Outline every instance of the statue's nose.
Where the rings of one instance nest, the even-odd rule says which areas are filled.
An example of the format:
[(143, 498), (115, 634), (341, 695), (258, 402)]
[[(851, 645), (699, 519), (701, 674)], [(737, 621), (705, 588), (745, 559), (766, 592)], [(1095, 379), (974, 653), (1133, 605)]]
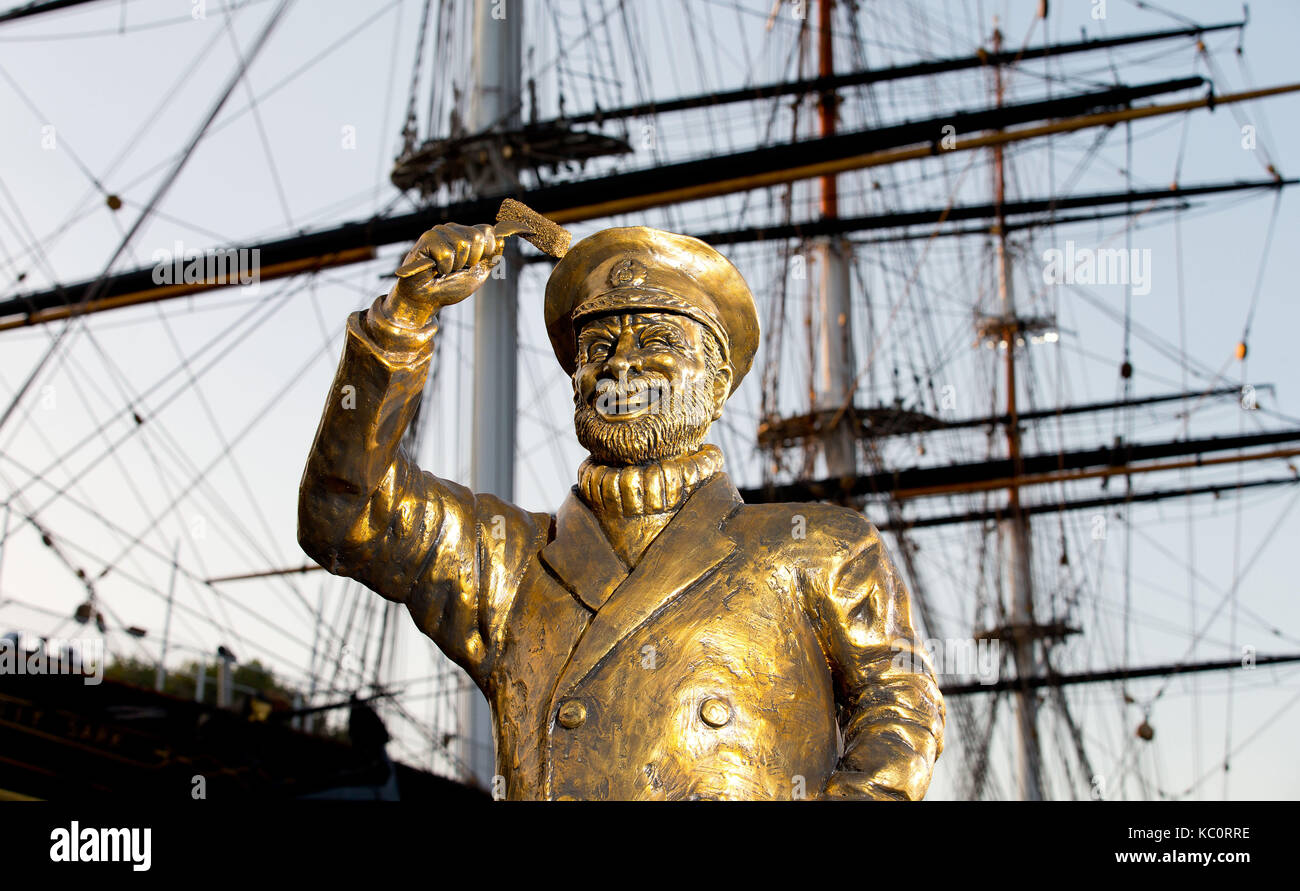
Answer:
[(606, 374), (617, 379), (640, 371), (640, 355), (633, 342), (631, 337), (626, 334), (620, 337), (604, 366), (604, 370)]
[(625, 351), (617, 349), (608, 359), (605, 364), (605, 370), (608, 375), (615, 378), (625, 377), (638, 367), (634, 358)]

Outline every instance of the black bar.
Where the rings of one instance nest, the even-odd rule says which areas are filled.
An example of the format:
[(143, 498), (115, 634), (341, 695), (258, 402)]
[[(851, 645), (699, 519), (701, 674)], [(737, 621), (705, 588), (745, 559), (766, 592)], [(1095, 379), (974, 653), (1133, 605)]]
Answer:
[(841, 74), (783, 82), (657, 102), (642, 103), (606, 110), (599, 110), (529, 125), (544, 127), (566, 124), (599, 123), (603, 121), (686, 110), (693, 108), (762, 100), (787, 95), (827, 92), (843, 88), (952, 72), (993, 65), (1008, 64), (1042, 58), (1117, 47), (1144, 42), (1192, 36), (1244, 26), (1244, 21), (1201, 27), (1152, 32), (996, 53), (981, 53), (969, 56), (847, 72)]
[[(1126, 409), (1177, 401), (1240, 395), (1243, 388), (1228, 387), (1204, 391), (1188, 391), (1134, 399), (1097, 402), (1028, 411), (1017, 415), (1017, 422), (1028, 422), (1080, 414)], [(914, 433), (991, 426), (1005, 426), (1011, 420), (1008, 414), (959, 419), (948, 421), (932, 416), (926, 416), (930, 423), (923, 427), (901, 424), (894, 426), (863, 424), (863, 434), (875, 439), (898, 435), (910, 435)], [(860, 415), (869, 415), (872, 406), (859, 406), (854, 410)], [(1270, 391), (1274, 389), (1272, 384), (1261, 384), (1255, 389)], [(814, 414), (830, 417), (834, 412), (828, 409)], [(781, 438), (785, 442), (802, 437), (791, 436)]]
[(1300, 441), (1300, 430), (1292, 429), (1261, 434), (1168, 441), (1156, 443), (1119, 445), (1114, 447), (1033, 455), (1022, 458), (1018, 468), (1011, 459), (885, 471), (859, 476), (848, 481), (836, 478), (744, 489), (740, 495), (749, 503), (829, 500), (874, 495), (887, 495), (898, 490), (965, 484), (1041, 473), (1097, 467), (1123, 467), (1134, 462), (1169, 457), (1234, 450), (1272, 444)]
[[(940, 687), (944, 697), (984, 693), (991, 693), (1079, 684), (1196, 673), (1220, 670), (1243, 669), (1242, 659), (1215, 662), (1184, 664), (1173, 664), (1130, 669), (1119, 669), (1104, 671), (1003, 680), (987, 685), (977, 683)], [(1300, 662), (1300, 655), (1262, 656), (1255, 658), (1253, 665), (1260, 666), (1286, 664)]]
[[(814, 220), (779, 226), (716, 231), (695, 236), (710, 244), (735, 244), (792, 238), (803, 238), (943, 222), (997, 217), (999, 205), (990, 203), (899, 212), (869, 216)], [(1300, 183), (1300, 179), (1269, 179), (1241, 182), (1204, 184), (1199, 186), (1090, 194), (1067, 197), (1044, 198), (1003, 203), (1001, 211), (1007, 217), (1079, 208), (1175, 199), (1207, 194), (1266, 188), (1280, 188)]]
[[(1058, 408), (1027, 411), (1016, 415), (1019, 421), (1032, 421), (1064, 416), (1145, 406), (1184, 400), (1191, 400), (1210, 397), (1239, 396), (1243, 389), (1235, 386), (1205, 391), (1191, 391), (1132, 399), (1080, 404)], [(945, 422), (938, 429), (955, 429), (1007, 424), (1011, 419), (1006, 415), (999, 415)], [(1273, 384), (1260, 384), (1255, 390), (1273, 390)]]
[[(1092, 223), (1133, 216), (1134, 211), (1123, 210), (1101, 213), (1066, 215), (1036, 215), (1023, 218), (1017, 222), (1004, 224), (1005, 231), (1010, 232), (1054, 226), (1064, 226), (1079, 223)], [(932, 231), (907, 231), (899, 234), (849, 240), (855, 246), (885, 244), (908, 241), (927, 240), (933, 237), (941, 238), (967, 236), (982, 236), (992, 234), (993, 230), (990, 225), (973, 225), (964, 227)], [(1187, 211), (1203, 205), (1186, 202), (1175, 202), (1144, 209), (1143, 215), (1149, 217), (1153, 215), (1178, 210)]]
[[(1063, 226), (1078, 223), (1091, 223), (1133, 216), (1134, 210), (1121, 210), (1102, 213), (1066, 215), (1042, 214), (1026, 216), (1017, 221), (1004, 224), (1004, 229), (1008, 232), (1052, 226)], [(894, 243), (903, 241), (964, 236), (988, 235), (993, 231), (990, 225), (976, 225), (959, 228), (906, 232), (900, 234), (850, 240), (853, 245), (870, 245)], [(719, 247), (751, 241), (779, 240), (772, 227), (764, 227), (751, 230), (737, 230), (763, 233), (761, 238), (739, 239), (733, 242), (708, 240), (714, 236), (706, 233), (693, 236)], [(1188, 210), (1201, 206), (1190, 202), (1177, 201), (1143, 209), (1144, 216), (1176, 210)], [(528, 264), (556, 262), (553, 257), (536, 251), (531, 251), (522, 257), (522, 262)], [(1299, 183), (1298, 181), (1284, 181), (1287, 185)], [(1275, 181), (1268, 181), (1268, 185), (1275, 185)], [(801, 235), (780, 237), (807, 237)]]
[[(694, 237), (716, 246), (811, 237), (969, 219), (996, 218), (998, 208), (993, 203), (901, 212), (863, 217), (842, 217), (825, 220), (811, 220), (785, 225), (696, 233)], [(1041, 216), (1058, 210), (1183, 198), (1192, 196), (1254, 189), (1277, 188), (1300, 184), (1300, 179), (1269, 179), (1264, 180), (1212, 183), (1182, 188), (1145, 190), (1026, 200), (1003, 205), (1003, 216), (1040, 215), (1028, 223), (1006, 223), (1007, 231), (1033, 226), (1088, 222), (1109, 218), (1103, 215), (1068, 217)], [(981, 234), (991, 231), (987, 226), (978, 229), (948, 230), (905, 237), (922, 238), (969, 234)], [(554, 262), (548, 255), (537, 253), (526, 256), (525, 262)], [(1159, 206), (1150, 210), (1186, 209), (1188, 204)], [(897, 239), (869, 239), (859, 243), (881, 243)]]
[[(1174, 498), (1229, 492), (1260, 487), (1300, 483), (1300, 476), (1272, 478), (1241, 483), (1228, 483), (1173, 490), (1159, 490), (1064, 502), (1047, 502), (1020, 506), (1020, 513), (1027, 516), (1062, 511), (1074, 511), (1136, 503), (1144, 503)], [(935, 516), (877, 524), (880, 531), (893, 531), (1005, 519), (1010, 515), (1006, 510), (991, 509), (960, 514)]]

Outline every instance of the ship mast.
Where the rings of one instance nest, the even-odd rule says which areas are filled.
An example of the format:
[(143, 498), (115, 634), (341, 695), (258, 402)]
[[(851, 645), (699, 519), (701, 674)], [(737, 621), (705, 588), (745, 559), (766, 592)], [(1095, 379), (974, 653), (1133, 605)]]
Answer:
[[(489, 493), (513, 503), (517, 369), (517, 283), (520, 266), (517, 249), (511, 242), (494, 273), (481, 288), (474, 302), (474, 360), (471, 485), (475, 493)], [(522, 4), (475, 3), (473, 17), (473, 63), (474, 85), (467, 123), (471, 132), (514, 131), (520, 123), (522, 36)], [(470, 685), (462, 695), (463, 760), (483, 784), (490, 784), (494, 768), (494, 746), (490, 709), (482, 695)], [(494, 150), (470, 182), (476, 195), (499, 194), (514, 187), (516, 176), (508, 152)]]
[[(855, 386), (856, 364), (853, 351), (849, 249), (842, 235), (830, 235), (817, 240), (813, 251), (820, 274), (817, 301), (817, 325), (814, 333), (813, 412), (826, 411), (836, 420), (820, 432), (819, 443), (829, 477), (852, 477), (857, 473), (856, 444), (852, 413), (836, 411), (843, 405), (852, 403), (851, 394)], [(834, 0), (818, 0), (818, 75), (826, 81), (834, 76), (832, 20)], [(820, 217), (825, 223), (838, 218), (837, 174), (831, 173), (820, 178)], [(832, 89), (820, 93), (818, 105), (820, 136), (828, 138), (835, 135), (838, 97)]]
[[(1022, 475), (1016, 377), (1016, 348), (1020, 330), (1009, 258), (1005, 214), (1005, 158), (1003, 144), (996, 144), (991, 148), (995, 213), (996, 263), (1000, 324), (999, 346), (1003, 349), (1005, 362), (1006, 414), (1005, 427), (1008, 455), (1016, 472), (1008, 488), (1008, 510), (998, 526), (1004, 565), (1009, 624), (1000, 636), (1005, 641), (1009, 636), (1017, 680), (1029, 679), (1037, 674), (1035, 662), (1033, 596), (1029, 549), (1029, 519), (1021, 510), (1019, 486), (1015, 479)], [(1037, 692), (1027, 686), (1019, 686), (1015, 693), (1016, 711), (1016, 772), (1019, 797), (1023, 800), (1043, 800), (1037, 727)], [(1005, 87), (1001, 63), (993, 66), (995, 105), (1003, 106)], [(994, 54), (1002, 52), (1002, 34), (995, 16), (992, 46)]]

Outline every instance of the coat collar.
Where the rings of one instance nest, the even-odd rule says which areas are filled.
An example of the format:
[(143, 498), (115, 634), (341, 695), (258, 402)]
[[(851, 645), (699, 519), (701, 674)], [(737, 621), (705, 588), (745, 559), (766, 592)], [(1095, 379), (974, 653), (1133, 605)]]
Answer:
[(576, 596), (593, 611), (599, 610), (612, 593), (629, 576), (629, 568), (612, 548), (596, 517), (579, 496), (575, 486), (557, 512), (555, 538), (541, 550), (540, 557)]
[[(557, 687), (561, 693), (568, 692), (596, 668), (619, 642), (660, 611), (731, 554), (738, 545), (720, 529), (724, 521), (742, 501), (726, 472), (718, 472), (688, 498), (676, 515), (648, 547), (631, 573), (614, 553), (593, 515), (574, 495), (565, 503), (570, 517), (557, 517), (557, 537), (542, 553), (542, 557), (588, 603), (611, 585), (589, 627), (580, 639)], [(572, 502), (587, 516), (579, 520)], [(575, 539), (555, 547), (562, 537)], [(621, 567), (622, 577), (618, 577), (616, 567)]]

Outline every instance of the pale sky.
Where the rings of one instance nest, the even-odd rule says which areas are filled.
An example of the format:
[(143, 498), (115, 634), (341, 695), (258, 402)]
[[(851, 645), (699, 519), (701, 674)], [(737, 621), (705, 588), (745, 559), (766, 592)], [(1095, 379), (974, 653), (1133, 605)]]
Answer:
[[(320, 574), (220, 586), (220, 596), (193, 580), (305, 563), (295, 538), (297, 484), (338, 357), (346, 314), (371, 303), (406, 246), (392, 245), (374, 262), (293, 280), (106, 313), (72, 327), (67, 346), (0, 434), (0, 501), (11, 508), (0, 574), (0, 630), (74, 633), (64, 621), (86, 592), (24, 518), (31, 513), (92, 576), (112, 624), (149, 628), (145, 642), (110, 635), (115, 651), (156, 657), (172, 548), (179, 541), (183, 568), (171, 638), (176, 661), (224, 644), (302, 684), (314, 639), (310, 613), (324, 592), (329, 620), (379, 604)], [(0, 265), (6, 296), (98, 274), (235, 67), (235, 52), (220, 2), (193, 19), (189, 0), (135, 0), (0, 25), (0, 113), (8, 123), (0, 149)], [(1230, 399), (1197, 405), (1185, 433), (1194, 437), (1300, 427), (1293, 344), (1300, 308), (1290, 264), (1300, 220), (1294, 196), (1259, 193), (1205, 199), (1186, 215), (1151, 217), (1125, 238), (1122, 220), (1063, 228), (1013, 242), (1022, 312), (1057, 312), (1061, 343), (1030, 348), (1027, 403), (1039, 407), (1122, 398), (1123, 287), (1044, 288), (1041, 255), (1070, 241), (1150, 251), (1150, 293), (1132, 295), (1134, 396), (1256, 383), (1265, 412), (1246, 412)], [(420, 2), (296, 2), (118, 269), (140, 266), (178, 240), (198, 251), (412, 208), (386, 180), (408, 102)], [(1291, 543), (1300, 535), (1294, 486), (1133, 508), (1128, 664), (1137, 665), (1300, 651), (1300, 621)], [(636, 101), (643, 91), (661, 98), (786, 78), (792, 23), (765, 30), (769, 0), (632, 3), (640, 30), (625, 34), (612, 6), (536, 0), (522, 7), (544, 114), (553, 114), (560, 85), (569, 111)], [(1121, 778), (1135, 758), (1161, 792), (1212, 798), (1297, 798), (1294, 740), (1300, 729), (1295, 668), (1174, 679), (1151, 707), (1152, 744), (1133, 739), (1142, 709), (1122, 706), (1118, 684), (1077, 689), (1071, 701), (1099, 775)], [(994, 367), (973, 343), (972, 307), (990, 308), (991, 267), (984, 239), (964, 237), (863, 249), (854, 301), (875, 313), (876, 337), (855, 326), (859, 363), (872, 356), (877, 398), (914, 397), (913, 371), (954, 390), (954, 417), (986, 416), (997, 394)], [(1131, 167), (1120, 127), (1093, 151), (1091, 134), (1009, 151), (1011, 197), (1123, 190), (1127, 171), (1135, 189), (1265, 177), (1269, 159), (1283, 175), (1297, 175), (1300, 99), (1296, 95), (1134, 125)], [(1009, 81), (1008, 101), (1024, 101), (1113, 84), (1112, 61), (1127, 84), (1204, 74), (1222, 93), (1294, 82), (1300, 6), (1285, 0), (1255, 0), (1240, 62), (1233, 31), (1207, 37), (1217, 69), (1206, 69), (1186, 39), (1072, 60), (1062, 83), (1031, 63)], [(531, 266), (520, 279), (519, 423), (516, 500), (527, 509), (554, 510), (583, 456), (572, 436), (569, 385), (546, 346), (539, 302), (547, 268)], [(1065, 515), (1073, 576), (1056, 589), (1058, 519), (1044, 515), (1036, 561), (1042, 610), (1082, 590), (1072, 619), (1086, 630), (1059, 654), (1059, 671), (1098, 670), (1123, 659), (1125, 526), (1111, 511), (1098, 540), (1092, 513)], [(865, 61), (874, 67), (975, 52), (1000, 13), (1009, 46), (1041, 44), (1044, 29), (1030, 30), (1036, 2), (863, 4)], [(989, 201), (989, 173), (985, 155), (842, 176), (846, 214)], [(632, 124), (633, 166), (748, 148), (789, 138), (788, 122), (763, 137), (768, 105), (698, 112)], [(765, 243), (729, 250), (755, 290), (768, 339), (716, 436), (739, 486), (760, 481), (753, 440), (784, 258)], [(431, 389), (437, 410), (418, 457), (428, 470), (468, 483), (469, 311), (467, 304), (444, 314), (443, 364)], [(965, 525), (917, 536), (917, 564), (947, 637), (972, 633), (978, 531)], [(845, 118), (893, 123), (987, 103), (986, 81), (970, 73), (877, 87), (869, 104), (856, 92)], [(1101, 415), (1028, 435), (1033, 452), (1108, 445), (1118, 433), (1146, 443), (1184, 434), (1172, 410), (1134, 414), (1131, 427)], [(1056, 0), (1048, 28), (1053, 41), (1178, 27), (1175, 17), (1110, 0), (1099, 20), (1093, 0)], [(573, 226), (577, 236), (607, 225), (644, 224), (691, 232), (758, 224), (773, 213), (766, 194)], [(0, 396), (6, 404), (61, 326), (0, 332)], [(920, 458), (912, 441), (888, 445), (898, 464), (980, 460), (972, 439), (941, 441)], [(396, 677), (420, 678), (442, 669), (404, 615)], [(798, 341), (783, 346), (780, 395), (788, 412), (806, 388), (807, 358)], [(234, 38), (245, 53), (276, 4), (259, 0), (235, 16)], [(1240, 18), (1238, 2), (1168, 3), (1203, 24)], [(1238, 479), (1233, 466), (1193, 477), (1175, 473), (1134, 483), (1158, 489)], [(937, 767), (932, 798), (955, 796), (957, 760), (946, 756)], [(464, 58), (463, 40), (432, 53), (442, 84)], [(1056, 791), (1066, 790), (1055, 724), (1043, 727)], [(392, 716), (398, 758), (417, 759), (415, 730)], [(1005, 734), (997, 740), (996, 789), (1011, 794)], [(814, 193), (803, 185), (794, 192), (795, 219), (815, 217)], [(427, 53), (416, 101), (424, 133), (431, 68)], [(1245, 479), (1286, 475), (1285, 460), (1247, 468)], [(806, 293), (792, 293), (787, 324), (797, 338)], [(1232, 356), (1254, 302), (1247, 363)], [(645, 54), (639, 80), (624, 60), (629, 39)], [(1162, 689), (1159, 679), (1133, 684), (1140, 705)], [(425, 718), (427, 682), (411, 693), (412, 711)], [(1226, 787), (1220, 770), (1225, 749), (1238, 750)], [(344, 641), (330, 639), (322, 656), (334, 664)], [(104, 191), (122, 196), (120, 212), (105, 206)], [(1110, 785), (1141, 795), (1134, 777)], [(931, 512), (963, 510), (955, 498)]]

